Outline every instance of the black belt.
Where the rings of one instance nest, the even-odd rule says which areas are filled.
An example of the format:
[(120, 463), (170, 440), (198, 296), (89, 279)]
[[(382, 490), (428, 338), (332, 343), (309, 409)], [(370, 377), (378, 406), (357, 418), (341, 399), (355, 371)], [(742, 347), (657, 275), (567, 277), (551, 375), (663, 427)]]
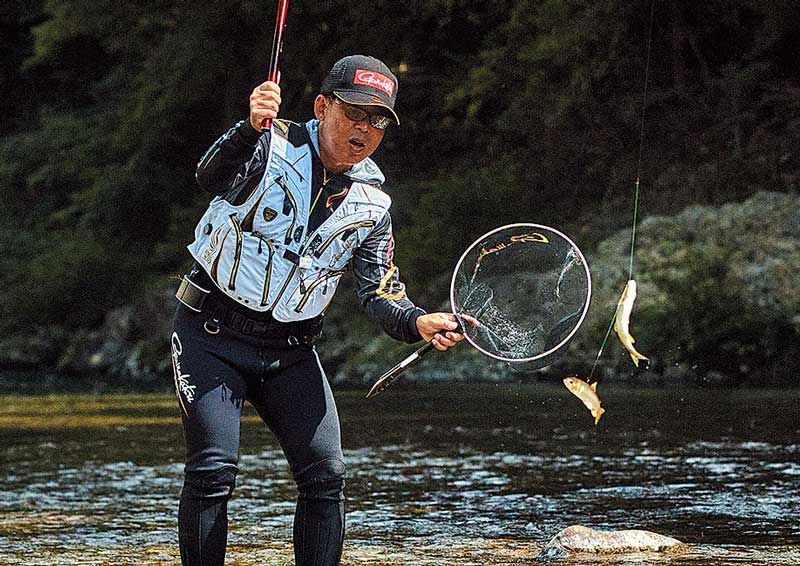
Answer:
[(247, 307), (240, 307), (217, 289), (210, 280), (200, 282), (207, 285), (207, 290), (193, 280), (194, 274), (183, 277), (176, 294), (176, 298), (191, 310), (208, 314), (210, 319), (204, 325), (205, 330), (211, 334), (218, 333), (222, 325), (239, 333), (267, 339), (274, 339), (292, 345), (313, 345), (322, 333), (322, 317), (286, 323), (275, 320), (270, 313), (255, 313), (257, 316), (249, 316), (243, 312)]

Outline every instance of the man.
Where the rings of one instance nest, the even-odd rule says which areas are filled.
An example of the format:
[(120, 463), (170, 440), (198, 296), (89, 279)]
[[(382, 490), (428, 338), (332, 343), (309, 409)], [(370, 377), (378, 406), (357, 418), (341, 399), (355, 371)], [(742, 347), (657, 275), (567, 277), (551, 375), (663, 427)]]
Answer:
[[(313, 346), (321, 330), (322, 316), (344, 271), (353, 271), (361, 304), (391, 337), (408, 342), (424, 339), (443, 351), (463, 338), (451, 313), (425, 313), (408, 299), (392, 259), (394, 247), (389, 213), (390, 199), (380, 188), (385, 178), (369, 157), (380, 144), (390, 123), (400, 124), (394, 108), (398, 84), (395, 75), (378, 59), (355, 54), (335, 63), (314, 102), (315, 119), (303, 124), (276, 120), (281, 101), (278, 84), (263, 82), (250, 95), (250, 119), (237, 124), (210, 148), (198, 166), (197, 179), (202, 188), (217, 195), (196, 227), (194, 242), (188, 247), (196, 263), (179, 288), (172, 343), (172, 358), (187, 447), (185, 478), (179, 509), (179, 536), (182, 562), (188, 566), (223, 565), (227, 534), (227, 503), (234, 488), (238, 460), (240, 415), (244, 400), (250, 402), (281, 444), (297, 484), (298, 498), (293, 531), (296, 565), (339, 565), (344, 533), (344, 465), (339, 421), (332, 393)], [(263, 121), (273, 121), (271, 131), (260, 133)]]

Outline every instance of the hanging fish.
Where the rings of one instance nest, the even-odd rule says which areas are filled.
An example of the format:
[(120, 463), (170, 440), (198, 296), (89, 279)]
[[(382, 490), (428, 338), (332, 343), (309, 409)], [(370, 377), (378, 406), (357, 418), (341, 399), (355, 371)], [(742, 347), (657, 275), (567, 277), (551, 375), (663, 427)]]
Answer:
[(569, 376), (562, 380), (564, 384), (570, 392), (580, 399), (590, 412), (595, 419), (595, 425), (597, 425), (605, 409), (601, 407), (601, 401), (598, 396), (596, 391), (598, 382), (594, 381), (591, 385), (575, 376)]
[(639, 360), (648, 360), (648, 358), (639, 353), (634, 346), (635, 341), (629, 331), (630, 317), (636, 297), (637, 289), (636, 281), (630, 278), (619, 300), (615, 316), (614, 329), (618, 336), (622, 344), (629, 353), (636, 367), (639, 367)]

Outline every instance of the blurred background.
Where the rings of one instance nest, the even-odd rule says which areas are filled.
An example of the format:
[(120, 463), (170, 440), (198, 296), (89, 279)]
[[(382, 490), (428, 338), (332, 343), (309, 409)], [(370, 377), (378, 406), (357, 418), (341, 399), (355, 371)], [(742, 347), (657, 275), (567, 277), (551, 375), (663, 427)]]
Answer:
[[(351, 2), (294, 0), (290, 7), (281, 62), (284, 117), (303, 122), (312, 117), (312, 102), (329, 67), (344, 54), (363, 53), (383, 59), (400, 78), (397, 108), (403, 125), (390, 129), (375, 159), (386, 174), (397, 241), (396, 260), (412, 299), (426, 310), (446, 308), (451, 271), (464, 248), (486, 230), (512, 222), (534, 222), (562, 229), (586, 252), (596, 292), (587, 321), (562, 362), (539, 373), (520, 375), (482, 358), (466, 345), (424, 362), (408, 378), (435, 380), (548, 380), (590, 369), (627, 278), (635, 179), (642, 176), (635, 268), (640, 290), (630, 328), (651, 364), (636, 370), (616, 340), (609, 344), (599, 366), (604, 375), (633, 383), (797, 385), (800, 366), (800, 200), (800, 75), (800, 14), (794, 1), (687, 2), (443, 0)], [(0, 6), (0, 250), (0, 388), (14, 393), (52, 388), (147, 390), (170, 388), (168, 340), (177, 279), (191, 263), (185, 248), (210, 197), (194, 184), (194, 166), (210, 144), (247, 113), (248, 94), (266, 76), (277, 3), (260, 1), (124, 2), (73, 0), (8, 0)], [(325, 338), (318, 348), (333, 381), (344, 384), (373, 379), (411, 350), (390, 340), (357, 309), (350, 282), (342, 288), (327, 315)]]

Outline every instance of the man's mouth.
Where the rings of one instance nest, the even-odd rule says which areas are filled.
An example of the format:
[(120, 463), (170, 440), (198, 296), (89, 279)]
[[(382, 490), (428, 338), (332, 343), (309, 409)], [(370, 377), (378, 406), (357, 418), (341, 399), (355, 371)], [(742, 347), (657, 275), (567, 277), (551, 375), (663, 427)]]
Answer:
[(363, 150), (366, 144), (354, 138), (350, 138), (349, 142), (352, 148), (357, 152), (359, 152)]

